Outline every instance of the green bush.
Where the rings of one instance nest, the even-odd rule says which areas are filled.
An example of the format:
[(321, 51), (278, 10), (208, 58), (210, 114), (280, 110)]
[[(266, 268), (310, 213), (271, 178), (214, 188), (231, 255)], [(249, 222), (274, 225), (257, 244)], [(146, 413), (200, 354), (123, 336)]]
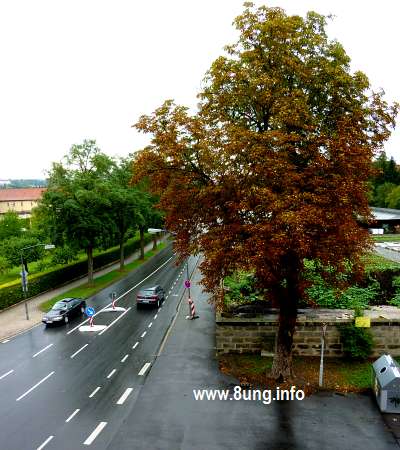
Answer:
[(255, 273), (242, 271), (238, 271), (233, 274), (224, 278), (224, 286), (227, 292), (226, 291), (225, 297), (226, 303), (234, 303), (236, 304), (245, 302), (249, 302), (257, 300), (260, 293), (255, 287), (256, 280), (254, 274)]
[[(49, 269), (45, 272), (34, 274), (28, 277), (28, 296), (32, 297), (57, 287), (75, 279), (85, 276), (87, 273), (87, 259), (58, 268)], [(0, 289), (0, 310), (17, 303), (23, 299), (20, 279), (2, 285)], [(119, 260), (119, 249), (113, 249), (105, 252), (94, 257), (94, 268), (100, 268)], [(136, 250), (140, 248), (140, 240), (137, 238), (126, 245), (125, 250), (126, 255), (132, 254)], [(149, 243), (152, 239), (151, 235), (145, 235), (145, 244)]]
[(77, 260), (78, 259), (77, 252), (73, 249), (71, 247), (65, 246), (64, 247), (60, 247), (55, 249), (53, 253), (51, 262), (55, 265), (65, 265)]
[(373, 342), (372, 337), (370, 333), (367, 329), (359, 327), (355, 327), (354, 325), (342, 325), (339, 329), (341, 337), (341, 341), (343, 346), (343, 352), (345, 357), (350, 359), (363, 360), (367, 359), (370, 355), (372, 350)]

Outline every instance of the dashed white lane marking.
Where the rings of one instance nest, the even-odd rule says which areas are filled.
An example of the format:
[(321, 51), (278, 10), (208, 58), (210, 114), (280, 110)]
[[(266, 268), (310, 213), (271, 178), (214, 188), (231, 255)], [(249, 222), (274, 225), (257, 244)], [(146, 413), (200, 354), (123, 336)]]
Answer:
[(132, 348), (133, 349), (134, 349), (138, 346), (139, 342), (136, 342)]
[(151, 364), (148, 362), (147, 364), (146, 362), (138, 374), (139, 376), (143, 376), (150, 366)]
[(53, 342), (52, 344), (50, 344), (38, 352), (33, 355), (32, 357), (34, 358), (38, 355), (46, 350), (52, 346), (53, 346)]
[(93, 396), (102, 388), (100, 387), (96, 387), (96, 388), (89, 396), (89, 398), (95, 397)]
[(158, 314), (155, 314), (154, 318), (155, 320), (158, 316)]
[[(173, 258), (172, 256), (150, 274), (134, 286), (122, 294), (116, 299), (114, 300), (115, 302), (122, 298), (137, 287), (167, 264)], [(68, 335), (75, 331), (79, 328), (85, 323), (89, 321), (89, 319), (86, 319), (78, 325), (66, 333)], [(96, 313), (93, 317), (95, 317), (99, 314), (105, 309), (106, 309), (112, 305), (112, 303), (110, 303)]]
[(124, 363), (129, 356), (129, 354), (126, 354), (122, 360), (121, 359), (121, 363)]
[(172, 289), (168, 292), (169, 295), (170, 293), (171, 295)]
[(147, 331), (144, 331), (142, 335), (141, 334), (141, 338), (144, 338), (147, 333)]
[(86, 445), (91, 445), (92, 443), (95, 439), (97, 437), (107, 424), (107, 422), (100, 422), (100, 423), (91, 434), (85, 441), (83, 444)]
[(85, 348), (90, 344), (85, 344), (84, 346), (80, 348), (80, 349), (70, 356), (71, 360), (73, 358)]
[(3, 377), (4, 378), (10, 374), (14, 372), (13, 368), (12, 370), (9, 371), (1, 376), (0, 377), (0, 381)]
[(17, 401), (21, 400), (23, 398), (33, 390), (50, 377), (56, 372), (54, 371), (53, 371), (45, 377), (35, 385), (19, 397), (15, 400)]
[(7, 339), (1, 342), (3, 343), (4, 344), (10, 341), (11, 340)]
[(133, 390), (133, 388), (127, 388), (123, 395), (122, 395), (116, 403), (118, 405), (122, 405)]
[(149, 323), (148, 328), (151, 328), (152, 326), (152, 322), (150, 322), (150, 325)]
[(36, 449), (39, 450), (40, 450), (44, 448), (54, 437), (55, 436), (50, 436)]
[(76, 409), (68, 418), (65, 422), (67, 423), (72, 420), (72, 419), (80, 410), (81, 409)]
[(103, 334), (106, 331), (112, 326), (126, 314), (128, 313), (131, 308), (130, 306), (129, 308), (118, 317), (105, 328), (99, 333), (99, 335)]
[(116, 371), (116, 369), (114, 369), (107, 375), (107, 379), (111, 378)]

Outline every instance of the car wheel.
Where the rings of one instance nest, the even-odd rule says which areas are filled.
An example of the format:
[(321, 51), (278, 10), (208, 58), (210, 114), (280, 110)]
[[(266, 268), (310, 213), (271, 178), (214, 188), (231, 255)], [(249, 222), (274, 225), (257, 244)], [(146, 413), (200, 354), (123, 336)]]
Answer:
[(67, 324), (69, 320), (68, 316), (65, 316), (64, 319), (64, 323)]

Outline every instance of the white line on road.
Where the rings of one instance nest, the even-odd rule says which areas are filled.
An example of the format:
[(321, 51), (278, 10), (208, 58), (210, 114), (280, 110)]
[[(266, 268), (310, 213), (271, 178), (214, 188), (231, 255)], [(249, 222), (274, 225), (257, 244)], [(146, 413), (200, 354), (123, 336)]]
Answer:
[(152, 324), (152, 322), (150, 322), (150, 325), (149, 323), (148, 328), (151, 328)]
[(4, 344), (10, 341), (11, 340), (7, 339), (1, 342), (3, 343)]
[(23, 398), (28, 394), (42, 383), (47, 379), (52, 376), (55, 372), (56, 371), (53, 371), (45, 377), (35, 385), (19, 397), (15, 400), (17, 401), (21, 400)]
[(122, 405), (133, 390), (133, 388), (127, 388), (123, 395), (120, 397), (116, 404), (118, 405)]
[(122, 360), (121, 359), (121, 363), (124, 363), (129, 356), (129, 354), (126, 354)]
[(82, 347), (72, 355), (70, 356), (71, 360), (73, 358), (80, 352), (90, 344), (86, 344)]
[(141, 334), (141, 338), (144, 338), (147, 333), (147, 331), (144, 331), (142, 335)]
[(67, 423), (72, 420), (72, 419), (80, 410), (81, 409), (76, 409), (68, 418), (65, 422)]
[(1, 376), (0, 377), (0, 381), (3, 377), (4, 378), (13, 372), (15, 371), (13, 369), (11, 370), (10, 371), (6, 373)]
[(33, 355), (32, 357), (34, 358), (38, 355), (46, 350), (52, 346), (53, 346), (53, 342), (52, 344), (50, 344), (38, 352)]
[[(125, 292), (117, 298), (116, 298), (114, 302), (116, 302), (122, 298), (130, 292), (137, 287), (154, 274), (167, 264), (172, 258), (173, 260), (173, 256), (172, 256), (160, 266), (134, 286)], [(73, 332), (78, 329), (85, 323), (89, 321), (89, 319), (86, 319), (86, 320), (82, 322), (78, 325), (69, 331), (68, 330), (67, 335), (71, 334)], [(109, 308), (112, 304), (113, 303), (110, 303), (96, 313), (93, 317), (97, 316), (99, 314), (105, 309)]]
[(158, 316), (158, 314), (155, 314), (154, 318), (155, 320)]
[(102, 387), (98, 387), (89, 395), (89, 398), (95, 397), (94, 396), (101, 388)]
[(151, 364), (148, 362), (147, 364), (146, 362), (138, 374), (139, 376), (143, 376), (150, 366)]
[(108, 374), (107, 379), (111, 378), (116, 371), (116, 369), (114, 369)]
[(40, 450), (44, 448), (46, 444), (47, 445), (54, 437), (55, 436), (50, 436), (36, 449), (39, 450)]
[(130, 306), (128, 309), (119, 316), (105, 328), (99, 333), (99, 335), (103, 334), (106, 331), (119, 320), (126, 314), (128, 313), (131, 308)]
[(100, 422), (100, 423), (86, 440), (83, 444), (86, 445), (91, 445), (91, 444), (104, 428), (107, 424), (107, 422)]
[(136, 342), (134, 346), (131, 348), (134, 349), (138, 346), (139, 342)]

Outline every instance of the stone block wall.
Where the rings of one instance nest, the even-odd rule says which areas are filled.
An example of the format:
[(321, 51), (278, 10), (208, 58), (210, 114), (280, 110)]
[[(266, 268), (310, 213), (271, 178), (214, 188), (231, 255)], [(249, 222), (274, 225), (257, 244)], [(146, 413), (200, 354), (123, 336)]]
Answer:
[[(278, 322), (277, 315), (260, 316), (251, 318), (237, 317), (223, 317), (217, 313), (216, 320), (216, 346), (217, 354), (236, 353), (258, 353), (262, 351), (264, 355), (274, 355), (275, 338)], [(353, 323), (353, 318), (338, 318), (327, 320), (323, 318), (314, 317), (310, 319), (304, 317), (298, 321), (294, 337), (293, 348), (294, 355), (315, 356), (320, 356), (322, 327), (323, 323), (327, 324), (324, 355), (328, 357), (343, 356), (342, 346), (338, 325), (346, 323)], [(378, 357), (387, 352), (393, 356), (400, 356), (400, 318), (392, 319), (371, 318), (371, 331), (374, 342), (372, 357)]]

